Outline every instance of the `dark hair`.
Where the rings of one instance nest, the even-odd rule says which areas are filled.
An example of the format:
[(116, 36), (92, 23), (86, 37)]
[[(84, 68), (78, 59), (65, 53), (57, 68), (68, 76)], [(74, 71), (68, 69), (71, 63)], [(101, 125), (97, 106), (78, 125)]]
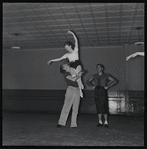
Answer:
[(60, 73), (65, 73), (65, 70), (63, 68), (63, 63), (60, 67)]
[(66, 41), (64, 44), (64, 46), (69, 45), (67, 46), (71, 46), (74, 51), (74, 49), (75, 45), (70, 41)]
[(104, 71), (104, 65), (102, 64), (97, 64), (96, 67), (101, 66), (101, 69), (102, 67)]

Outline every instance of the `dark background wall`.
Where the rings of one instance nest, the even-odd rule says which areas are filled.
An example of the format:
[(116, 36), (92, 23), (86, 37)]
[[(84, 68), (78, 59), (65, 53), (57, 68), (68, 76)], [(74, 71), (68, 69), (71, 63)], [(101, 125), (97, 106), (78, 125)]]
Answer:
[[(47, 65), (47, 61), (51, 59), (56, 58), (62, 56), (66, 52), (64, 48), (62, 49), (43, 49), (33, 50), (22, 50), (16, 51), (4, 50), (3, 55), (3, 89), (61, 89), (61, 90), (66, 88), (66, 85), (62, 75), (60, 74), (59, 69), (60, 65), (65, 61), (53, 63), (51, 66)], [(109, 73), (118, 79), (119, 84), (111, 88), (111, 90), (123, 90), (127, 89), (136, 90), (144, 90), (144, 60), (142, 57), (138, 57), (132, 60), (125, 61), (126, 56), (137, 51), (143, 51), (143, 46), (137, 46), (131, 45), (133, 46), (122, 46), (96, 47), (90, 48), (92, 47), (82, 48), (81, 46), (80, 55), (84, 69), (88, 70), (88, 72), (83, 79), (84, 83), (91, 74), (96, 73), (96, 69), (95, 67), (97, 63), (101, 63), (105, 65), (105, 72)], [(86, 84), (84, 89), (90, 89)]]
[[(3, 63), (2, 67), (3, 73), (3, 85), (3, 111), (23, 111), (56, 112), (60, 112), (64, 101), (64, 97), (66, 86), (63, 76), (60, 74), (59, 69), (60, 65), (66, 61), (56, 62), (49, 66), (47, 63), (48, 60), (62, 56), (66, 51), (63, 49), (39, 49), (33, 50), (30, 49), (26, 50), (21, 50), (17, 51), (3, 50)], [(124, 46), (117, 46), (85, 48), (81, 48), (80, 53), (81, 59), (83, 64), (83, 68), (88, 71), (83, 78), (83, 81), (85, 85), (84, 95), (84, 99), (81, 99), (80, 112), (85, 113), (96, 113), (94, 101), (94, 93), (92, 89), (88, 87), (85, 83), (88, 77), (97, 72), (96, 71), (96, 64), (101, 63), (105, 65), (105, 71), (115, 77), (119, 82), (116, 86), (112, 87), (109, 91), (109, 107), (110, 113), (114, 114), (121, 113), (129, 112), (129, 101), (127, 98), (126, 93), (128, 92), (133, 102), (136, 97), (139, 104), (141, 100), (141, 105), (138, 111), (143, 109), (143, 103), (144, 77), (144, 58), (139, 56), (126, 62), (126, 56), (127, 56), (137, 51), (143, 51), (145, 47), (132, 45), (130, 46), (126, 45)], [(138, 105), (135, 107), (139, 107)]]

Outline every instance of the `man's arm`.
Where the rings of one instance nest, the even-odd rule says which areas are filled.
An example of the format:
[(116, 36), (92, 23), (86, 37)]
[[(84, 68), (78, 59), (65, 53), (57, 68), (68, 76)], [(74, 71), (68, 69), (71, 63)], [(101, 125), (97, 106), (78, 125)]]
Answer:
[(106, 89), (107, 89), (117, 84), (118, 82), (114, 77), (110, 76), (108, 79), (110, 83), (106, 86), (103, 87)]
[(83, 74), (82, 70), (81, 72), (79, 72), (76, 76), (72, 77), (71, 75), (68, 75), (66, 78), (72, 81), (77, 81)]
[(93, 88), (95, 88), (95, 87), (92, 83), (93, 79), (94, 80), (92, 75), (89, 79), (88, 78), (86, 82), (87, 84), (87, 85)]

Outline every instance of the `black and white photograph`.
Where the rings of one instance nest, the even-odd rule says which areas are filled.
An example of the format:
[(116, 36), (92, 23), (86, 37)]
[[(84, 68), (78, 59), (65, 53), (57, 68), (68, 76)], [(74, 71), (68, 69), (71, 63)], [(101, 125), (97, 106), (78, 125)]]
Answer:
[(108, 147), (113, 146), (122, 147), (144, 147), (144, 113), (145, 109), (144, 96), (144, 84), (145, 86), (144, 75), (145, 65), (144, 63), (145, 53), (144, 49), (145, 3), (141, 2), (132, 2), (128, 3), (114, 2), (88, 2), (25, 2), (15, 2), (2, 2), (2, 94), (2, 113), (1, 117), (2, 123), (2, 146), (63, 146), (104, 146)]

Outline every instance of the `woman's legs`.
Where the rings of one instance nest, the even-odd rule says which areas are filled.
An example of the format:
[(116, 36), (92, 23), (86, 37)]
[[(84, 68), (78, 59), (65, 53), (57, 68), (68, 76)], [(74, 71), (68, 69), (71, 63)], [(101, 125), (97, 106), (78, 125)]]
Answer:
[[(76, 69), (75, 69), (71, 67), (70, 68), (70, 73), (72, 76), (73, 77), (77, 75), (75, 74), (77, 74), (81, 71), (82, 71), (80, 64)], [(80, 77), (77, 81), (80, 91), (80, 97), (84, 98), (83, 97), (82, 89), (84, 89), (84, 86)]]

